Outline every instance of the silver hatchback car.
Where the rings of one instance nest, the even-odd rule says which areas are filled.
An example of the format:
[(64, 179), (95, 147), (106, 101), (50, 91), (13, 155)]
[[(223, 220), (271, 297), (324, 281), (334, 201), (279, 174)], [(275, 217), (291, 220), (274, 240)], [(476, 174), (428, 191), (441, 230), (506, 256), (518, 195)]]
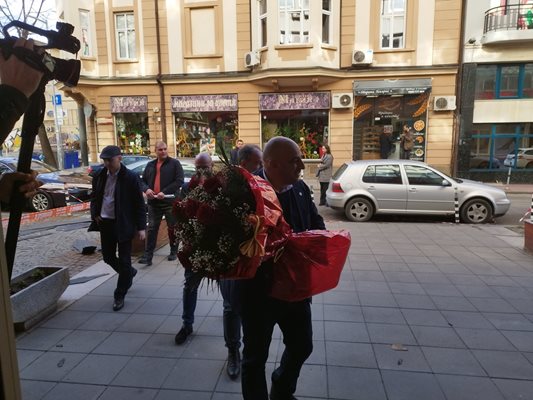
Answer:
[(455, 191), (457, 187), (458, 201), (461, 220), (467, 223), (483, 223), (492, 221), (493, 217), (503, 216), (509, 209), (511, 203), (503, 190), (482, 183), (464, 179), (452, 178), (422, 162), (403, 160), (362, 160), (347, 163), (341, 166), (332, 177), (326, 194), (328, 205), (334, 209), (343, 210), (349, 220), (359, 222), (369, 221), (374, 214), (404, 214), (455, 215)]

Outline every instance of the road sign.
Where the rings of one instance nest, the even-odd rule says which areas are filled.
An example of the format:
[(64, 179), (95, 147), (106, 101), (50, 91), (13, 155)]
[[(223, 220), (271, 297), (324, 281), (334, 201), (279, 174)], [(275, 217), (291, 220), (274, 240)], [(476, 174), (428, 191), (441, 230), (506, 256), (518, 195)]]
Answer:
[(62, 96), (60, 94), (56, 94), (55, 96), (54, 94), (54, 104), (57, 105), (61, 105), (62, 103)]

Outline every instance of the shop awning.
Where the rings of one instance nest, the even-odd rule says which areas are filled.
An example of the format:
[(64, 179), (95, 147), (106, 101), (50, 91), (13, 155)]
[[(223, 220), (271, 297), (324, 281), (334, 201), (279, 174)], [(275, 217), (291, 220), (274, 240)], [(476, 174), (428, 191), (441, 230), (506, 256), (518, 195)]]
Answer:
[(431, 88), (431, 78), (425, 79), (399, 80), (377, 80), (355, 81), (353, 85), (354, 95), (359, 96), (397, 95), (418, 94), (424, 93)]

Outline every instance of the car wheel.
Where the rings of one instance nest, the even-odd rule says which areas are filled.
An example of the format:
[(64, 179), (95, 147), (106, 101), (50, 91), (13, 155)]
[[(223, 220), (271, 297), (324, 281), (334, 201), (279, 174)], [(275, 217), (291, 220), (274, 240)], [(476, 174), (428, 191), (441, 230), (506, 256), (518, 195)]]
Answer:
[(346, 204), (345, 209), (345, 214), (348, 219), (355, 222), (363, 222), (367, 221), (371, 219), (374, 213), (374, 207), (371, 201), (365, 198), (360, 197), (352, 199)]
[(30, 208), (34, 211), (41, 211), (50, 209), (52, 207), (52, 203), (51, 199), (49, 195), (43, 192), (38, 192), (31, 198), (30, 203)]
[(466, 223), (477, 224), (489, 222), (492, 220), (492, 208), (489, 202), (483, 199), (473, 199), (468, 201), (462, 206), (461, 211), (461, 217), (462, 221)]
[(527, 169), (533, 169), (533, 162), (529, 162), (526, 166)]
[(489, 168), (489, 163), (485, 161), (481, 162), (478, 166), (478, 168), (482, 169), (486, 169)]

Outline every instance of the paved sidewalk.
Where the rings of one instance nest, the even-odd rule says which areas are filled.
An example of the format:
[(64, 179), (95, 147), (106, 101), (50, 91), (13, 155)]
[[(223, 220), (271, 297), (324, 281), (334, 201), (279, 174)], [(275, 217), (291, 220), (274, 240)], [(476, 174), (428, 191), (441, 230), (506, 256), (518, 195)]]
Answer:
[[(430, 400), (466, 400), (533, 399), (533, 256), (521, 251), (522, 237), (502, 227), (458, 225), (446, 223), (361, 223), (335, 222), (328, 225), (330, 229), (348, 229), (352, 235), (352, 246), (340, 283), (336, 289), (313, 299), (314, 351), (303, 369), (296, 395), (299, 399)], [(220, 295), (205, 287), (200, 292), (194, 335), (181, 347), (172, 342), (181, 322), (183, 270), (166, 261), (167, 248), (160, 250), (153, 266), (140, 269), (122, 311), (114, 313), (111, 309), (115, 278), (104, 277), (69, 289), (63, 301), (76, 297), (76, 291), (89, 292), (32, 331), (17, 338), (17, 343), (24, 399), (175, 400), (240, 399), (240, 382), (231, 382), (225, 372), (226, 351), (222, 335), (222, 304)], [(283, 346), (276, 330), (267, 369), (270, 373), (279, 360)], [(89, 275), (112, 270), (100, 263), (82, 273)]]

